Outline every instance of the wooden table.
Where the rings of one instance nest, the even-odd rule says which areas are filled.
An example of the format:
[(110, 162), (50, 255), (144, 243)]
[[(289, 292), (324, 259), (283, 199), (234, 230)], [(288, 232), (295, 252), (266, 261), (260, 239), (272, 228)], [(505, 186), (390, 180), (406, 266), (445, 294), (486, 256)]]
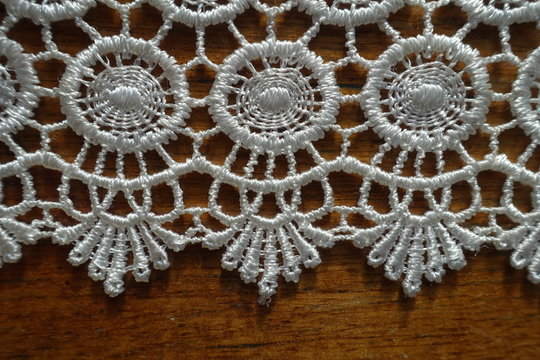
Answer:
[[(194, 245), (177, 254), (169, 253), (173, 265), (168, 271), (153, 271), (150, 283), (136, 283), (128, 276), (125, 294), (111, 299), (103, 293), (102, 284), (93, 282), (86, 275), (86, 265), (74, 268), (66, 262), (70, 247), (53, 246), (46, 238), (35, 246), (25, 246), (23, 259), (18, 264), (8, 264), (0, 272), (0, 359), (145, 358), (150, 359), (217, 358), (304, 358), (319, 359), (358, 358), (451, 359), (455, 358), (534, 359), (540, 355), (540, 287), (527, 282), (525, 272), (511, 269), (508, 259), (509, 253), (498, 252), (486, 245), (477, 253), (468, 253), (468, 266), (460, 272), (449, 271), (440, 285), (425, 284), (416, 299), (403, 297), (399, 284), (385, 279), (382, 270), (366, 266), (366, 250), (360, 250), (347, 243), (339, 243), (331, 250), (320, 250), (323, 262), (316, 270), (304, 270), (299, 284), (281, 283), (270, 307), (256, 305), (257, 286), (243, 284), (236, 272), (228, 272), (220, 268), (221, 251), (208, 251)], [(344, 55), (343, 29), (323, 25), (323, 31), (309, 46), (329, 61)], [(175, 25), (162, 47), (182, 62), (194, 55), (194, 32), (184, 26)], [(55, 39), (61, 50), (74, 54), (88, 45), (89, 41), (69, 20), (54, 24)], [(225, 26), (213, 26), (209, 28), (208, 53), (211, 59), (219, 61), (236, 47)], [(358, 32), (358, 46), (367, 58), (375, 58), (390, 43), (374, 26), (364, 26)], [(133, 35), (147, 38), (153, 35), (162, 16), (146, 4), (132, 15)], [(517, 54), (523, 57), (540, 42), (539, 31), (528, 25), (512, 26), (512, 44)], [(409, 7), (392, 16), (390, 22), (408, 37), (422, 31), (421, 9)], [(309, 18), (294, 11), (278, 19), (278, 38), (294, 39), (309, 26)], [(28, 52), (41, 50), (40, 27), (23, 20), (8, 35), (22, 43)], [(484, 56), (498, 50), (496, 29), (481, 25), (466, 38), (466, 42), (479, 48)], [(114, 12), (100, 6), (84, 17), (106, 35), (118, 33), (120, 21)], [(57, 199), (58, 172), (33, 167), (39, 198)], [(264, 19), (251, 10), (239, 17), (237, 24), (251, 42), (264, 38)], [(336, 174), (332, 180), (337, 185), (336, 200), (344, 204), (356, 202), (358, 177)], [(450, 7), (435, 16), (435, 30), (451, 35), (466, 19), (458, 9)], [(496, 206), (504, 175), (488, 172), (480, 177), (483, 195), (488, 205)], [(355, 92), (362, 85), (365, 72), (357, 67), (338, 71), (338, 80), (344, 92)], [(513, 130), (501, 143), (501, 149), (514, 159), (529, 141), (521, 131)], [(213, 74), (204, 68), (189, 73), (192, 94), (203, 96), (211, 84)], [(36, 63), (42, 84), (55, 87), (63, 68), (58, 62)], [(515, 69), (502, 64), (491, 68), (494, 88), (508, 89), (515, 76)], [(68, 159), (81, 144), (71, 134), (56, 134), (53, 141), (59, 153)], [(36, 116), (40, 120), (52, 122), (63, 119), (57, 103), (48, 99), (38, 110)], [(205, 201), (204, 179), (194, 175), (183, 180), (192, 190), (193, 205)], [(500, 102), (492, 107), (488, 120), (496, 123), (510, 120), (508, 105)], [(467, 141), (472, 153), (484, 156), (487, 144), (486, 137), (480, 134)], [(16, 137), (27, 149), (37, 144), (35, 132), (26, 129)], [(332, 157), (340, 146), (330, 136), (319, 144), (325, 156)], [(374, 135), (358, 142), (357, 152), (360, 159), (378, 141)], [(339, 120), (345, 123), (357, 121), (361, 113), (352, 108), (344, 108)], [(211, 119), (203, 112), (196, 112), (197, 126), (211, 125)], [(225, 150), (219, 146), (206, 149), (210, 156), (221, 157)], [(531, 205), (526, 188), (517, 200), (526, 207)], [(305, 194), (305, 204), (318, 196), (315, 190)], [(485, 223), (486, 217), (477, 216), (470, 226)], [(189, 156), (187, 148), (176, 151), (176, 157)], [(376, 201), (382, 208), (387, 200), (382, 196)], [(9, 192), (16, 192), (16, 183), (5, 190)]]

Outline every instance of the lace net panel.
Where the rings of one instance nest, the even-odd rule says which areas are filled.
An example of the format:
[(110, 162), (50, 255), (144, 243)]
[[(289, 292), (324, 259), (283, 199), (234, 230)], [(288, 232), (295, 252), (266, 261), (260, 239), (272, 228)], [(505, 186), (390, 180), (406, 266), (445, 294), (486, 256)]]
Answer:
[[(0, 265), (20, 260), (22, 246), (47, 238), (72, 248), (68, 260), (75, 265), (87, 264), (90, 278), (104, 281), (105, 292), (114, 297), (122, 292), (127, 272), (137, 281), (148, 281), (151, 268), (162, 270), (170, 266), (167, 251), (180, 251), (189, 243), (223, 251), (222, 268), (238, 271), (243, 281), (258, 283), (261, 304), (269, 301), (281, 280), (298, 282), (302, 267), (315, 267), (322, 261), (317, 250), (343, 240), (369, 249), (367, 259), (372, 266), (383, 266), (386, 278), (401, 280), (405, 294), (415, 296), (424, 281), (440, 282), (447, 269), (461, 269), (466, 263), (465, 250), (477, 251), (485, 244), (512, 251), (511, 262), (515, 268), (528, 268), (530, 281), (540, 282), (540, 177), (538, 166), (540, 134), (539, 111), (540, 49), (517, 55), (510, 36), (513, 25), (527, 23), (534, 27), (540, 19), (540, 3), (535, 1), (309, 0), (274, 2), (251, 0), (22, 1), (2, 0), (6, 11), (0, 29), (0, 142), (4, 156), (0, 166)], [(392, 22), (392, 13), (414, 6), (422, 12), (421, 34), (408, 35)], [(323, 56), (326, 46), (317, 39), (328, 25), (343, 32), (344, 56), (330, 61)], [(160, 24), (150, 39), (134, 36), (136, 12), (150, 9), (161, 14)], [(279, 29), (283, 16), (296, 10), (310, 19), (305, 29), (293, 39), (282, 40)], [(436, 13), (453, 6), (466, 14), (463, 23), (450, 34), (436, 32)], [(488, 25), (497, 35), (499, 49), (488, 55), (467, 40), (476, 28)], [(211, 55), (215, 25), (233, 38), (234, 48), (219, 62)], [(58, 23), (80, 33), (90, 42), (74, 53), (63, 48)], [(109, 35), (89, 15), (97, 5), (119, 17), (117, 33)], [(362, 45), (377, 30), (391, 41), (374, 60), (365, 57)], [(60, 173), (56, 196), (42, 196), (34, 183), (49, 180), (37, 167)], [(188, 38), (173, 37), (174, 57), (168, 44), (177, 26), (185, 26), (184, 34), (193, 33), (193, 58), (176, 52)], [(246, 37), (241, 18), (255, 13), (265, 34), (258, 40)], [(511, 88), (502, 89), (493, 68), (505, 64), (518, 70)], [(500, 196), (484, 192), (481, 177), (493, 173), (504, 175)], [(355, 203), (342, 203), (340, 196), (345, 190), (336, 178), (356, 176)], [(41, 45), (26, 46), (17, 36), (23, 29), (38, 28)], [(210, 91), (202, 97), (193, 80), (202, 70), (216, 75), (208, 84)], [(40, 107), (56, 101), (61, 111), (59, 119), (40, 119)], [(490, 121), (490, 115), (500, 103), (508, 103), (512, 113), (499, 123)], [(521, 134), (527, 143), (514, 159), (505, 152), (517, 138), (506, 135)], [(52, 74), (43, 75), (43, 62), (53, 63)], [(20, 190), (20, 202), (8, 196), (11, 189)], [(311, 190), (321, 201), (306, 202)], [(335, 146), (332, 152), (323, 147), (329, 138)], [(342, 120), (354, 108), (353, 123)], [(531, 188), (526, 197), (516, 189)], [(363, 81), (354, 75), (357, 71), (366, 74)], [(353, 78), (347, 90), (344, 75)], [(213, 119), (206, 126), (200, 114)], [(479, 137), (488, 143), (479, 151)], [(193, 201), (192, 191), (204, 191)], [(224, 156), (216, 160), (217, 147)]]

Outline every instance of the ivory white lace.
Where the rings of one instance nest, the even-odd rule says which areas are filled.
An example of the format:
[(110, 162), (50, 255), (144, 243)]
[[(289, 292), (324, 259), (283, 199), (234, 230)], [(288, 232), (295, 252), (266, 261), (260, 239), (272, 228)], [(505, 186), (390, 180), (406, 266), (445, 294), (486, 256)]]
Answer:
[[(540, 169), (530, 170), (525, 165), (540, 147), (540, 47), (521, 60), (511, 49), (509, 26), (530, 21), (540, 26), (540, 1), (512, 0), (333, 0), (289, 0), (276, 7), (259, 0), (137, 0), (125, 3), (112, 0), (1, 0), (8, 12), (0, 27), (0, 140), (14, 155), (14, 159), (0, 164), (0, 180), (18, 177), (23, 196), (17, 205), (0, 203), (0, 266), (21, 259), (21, 246), (50, 236), (55, 243), (73, 246), (68, 259), (74, 265), (88, 264), (90, 278), (104, 281), (105, 292), (112, 297), (124, 292), (124, 276), (131, 271), (136, 281), (148, 281), (151, 268), (162, 270), (169, 267), (168, 250), (179, 251), (191, 242), (212, 249), (223, 248), (222, 268), (238, 270), (244, 282), (258, 282), (261, 303), (267, 303), (276, 292), (280, 275), (287, 281), (298, 282), (302, 267), (316, 267), (321, 261), (317, 247), (331, 247), (338, 241), (349, 241), (360, 248), (369, 247), (368, 263), (384, 267), (386, 277), (402, 281), (405, 294), (415, 297), (424, 280), (440, 282), (447, 268), (457, 270), (466, 264), (464, 250), (477, 250), (485, 243), (501, 249), (512, 249), (511, 264), (517, 268), (527, 268), (531, 282), (540, 283)], [(345, 28), (347, 56), (327, 63), (308, 45), (324, 23)], [(176, 21), (194, 28), (197, 34), (196, 57), (183, 64), (159, 47)], [(394, 41), (375, 61), (361, 57), (354, 42), (358, 25), (375, 24)], [(225, 22), (240, 46), (218, 65), (206, 56), (206, 27)], [(163, 23), (152, 40), (139, 39), (130, 34), (130, 12), (147, 2), (162, 12)], [(74, 56), (60, 50), (54, 40), (52, 23), (71, 19), (93, 42)], [(279, 41), (275, 34), (275, 17), (294, 8), (312, 17), (312, 26), (295, 41)], [(335, 205), (329, 174), (342, 171), (363, 177), (356, 206)], [(425, 12), (422, 35), (404, 38), (388, 21), (389, 15), (408, 5), (421, 6)], [(29, 169), (37, 165), (62, 172), (58, 202), (43, 201), (37, 196)], [(206, 205), (195, 207), (184, 204), (181, 175), (193, 172), (211, 175), (212, 179)], [(85, 13), (100, 2), (121, 14), (122, 32), (106, 37), (84, 19)], [(468, 14), (467, 22), (452, 36), (435, 34), (431, 14), (452, 2)], [(24, 17), (41, 26), (45, 51), (27, 53), (8, 33)], [(501, 51), (486, 57), (462, 40), (482, 22), (498, 29)], [(235, 18), (251, 7), (267, 16), (266, 40), (250, 43), (235, 25)], [(487, 169), (507, 175), (499, 207), (484, 207), (477, 176)], [(202, 64), (218, 72), (209, 95), (201, 99), (191, 96), (185, 72)], [(52, 132), (69, 128), (85, 140), (73, 162), (63, 158), (50, 147)], [(503, 94), (492, 89), (487, 65), (506, 61), (520, 69), (511, 91)], [(336, 83), (336, 70), (354, 63), (367, 71), (367, 79), (357, 94), (343, 95)], [(531, 142), (515, 162), (499, 150), (499, 134), (515, 127), (522, 129)], [(368, 163), (350, 154), (351, 138), (371, 130), (384, 142)], [(37, 61), (59, 59), (67, 65), (58, 86), (51, 89), (39, 83), (34, 65)], [(225, 134), (234, 144), (222, 165), (208, 161), (202, 145), (217, 134)], [(58, 98), (65, 118), (54, 124), (43, 124), (34, 119), (34, 112), (43, 97)], [(313, 144), (331, 130), (342, 138), (340, 155), (334, 160), (326, 160)], [(491, 152), (480, 159), (471, 156), (462, 143), (478, 131), (489, 134)], [(341, 105), (358, 103), (367, 119), (353, 127), (342, 127), (337, 118)], [(174, 209), (164, 214), (153, 213), (154, 187), (164, 183), (174, 196)], [(485, 121), (492, 101), (509, 101), (513, 117), (499, 126)], [(323, 200), (319, 208), (303, 212), (302, 188), (313, 181), (321, 185)], [(452, 211), (453, 185), (465, 181), (470, 186), (472, 199), (466, 210)], [(194, 110), (207, 107), (215, 124), (211, 129), (197, 132), (186, 123)], [(220, 204), (220, 190), (226, 185), (237, 190), (240, 201), (240, 214), (228, 214)], [(73, 203), (71, 180), (81, 181), (88, 189), (91, 211), (82, 213)], [(19, 145), (14, 136), (26, 127), (40, 132), (39, 150), (28, 151)], [(514, 205), (514, 188), (517, 183), (531, 186), (532, 211), (524, 212)], [(368, 202), (375, 185), (388, 187), (390, 212), (381, 213)], [(184, 161), (176, 161), (164, 147), (189, 138), (194, 154)], [(147, 171), (146, 152), (156, 151), (167, 167), (156, 174)], [(271, 219), (259, 213), (265, 195), (272, 194), (280, 213)], [(162, 226), (190, 214), (194, 224), (181, 234)], [(421, 192), (430, 209), (421, 215), (410, 211), (414, 193)], [(124, 197), (132, 211), (123, 217), (110, 211), (117, 196)], [(466, 224), (478, 211), (489, 214), (489, 226), (472, 228)], [(340, 224), (328, 230), (315, 222), (330, 213), (340, 214)], [(448, 151), (456, 153), (464, 164), (460, 169), (446, 169), (445, 157)], [(309, 154), (314, 166), (301, 172), (296, 164), (299, 151)], [(249, 160), (240, 173), (232, 169), (240, 151), (247, 151)], [(127, 156), (136, 158), (139, 176), (126, 177)], [(205, 225), (201, 218), (207, 213), (224, 225), (220, 231)], [(61, 224), (50, 213), (61, 208), (75, 223)], [(44, 216), (29, 223), (19, 217), (38, 207)], [(435, 157), (436, 173), (428, 176), (422, 169), (427, 157)], [(497, 224), (497, 215), (505, 215), (518, 225), (508, 230)], [(83, 167), (91, 148), (98, 148), (93, 171)], [(116, 176), (104, 174), (106, 158), (114, 157)], [(382, 161), (398, 148), (391, 171), (381, 167)], [(376, 224), (369, 228), (354, 221), (353, 213), (361, 215)], [(274, 170), (280, 160), (286, 161), (286, 175), (278, 178)], [(407, 161), (413, 161), (414, 175), (402, 174)], [(254, 176), (256, 166), (265, 166), (263, 179)], [(4, 181), (0, 181), (0, 201), (3, 197)]]

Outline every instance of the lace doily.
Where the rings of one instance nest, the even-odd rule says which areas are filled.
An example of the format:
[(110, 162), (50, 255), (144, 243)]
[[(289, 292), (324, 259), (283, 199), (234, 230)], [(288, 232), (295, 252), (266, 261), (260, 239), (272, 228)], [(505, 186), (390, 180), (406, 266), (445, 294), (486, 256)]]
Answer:
[[(476, 251), (489, 243), (502, 250), (512, 250), (510, 261), (515, 268), (527, 268), (530, 281), (540, 283), (540, 169), (527, 165), (540, 157), (540, 47), (521, 58), (513, 52), (509, 28), (515, 24), (540, 22), (540, 2), (523, 0), (325, 0), (288, 0), (277, 5), (259, 0), (136, 0), (131, 2), (110, 0), (1, 0), (6, 10), (0, 28), (0, 143), (4, 156), (0, 164), (0, 265), (21, 260), (22, 246), (46, 238), (72, 248), (68, 260), (75, 265), (87, 264), (90, 278), (103, 281), (106, 294), (114, 297), (124, 291), (124, 278), (130, 272), (136, 281), (148, 281), (151, 270), (169, 268), (168, 251), (181, 251), (188, 243), (223, 250), (222, 267), (237, 271), (246, 283), (257, 282), (261, 303), (267, 303), (276, 292), (280, 278), (298, 283), (302, 267), (314, 267), (322, 263), (317, 248), (328, 248), (341, 240), (369, 250), (368, 263), (383, 267), (387, 278), (401, 281), (406, 295), (415, 297), (424, 281), (440, 282), (447, 269), (460, 270), (466, 263), (464, 250)], [(193, 28), (197, 38), (193, 58), (181, 61), (160, 47), (176, 23)], [(338, 60), (325, 61), (310, 44), (323, 26), (343, 28), (346, 54)], [(377, 59), (366, 59), (357, 48), (358, 27), (374, 24), (393, 41)], [(161, 12), (162, 24), (151, 39), (141, 39), (131, 32), (130, 13), (144, 5)], [(218, 63), (208, 56), (208, 26), (224, 23), (238, 47)], [(293, 10), (312, 18), (312, 25), (294, 41), (277, 39), (276, 17)], [(387, 19), (405, 6), (422, 7), (424, 14), (421, 34), (410, 37), (401, 34)], [(449, 3), (467, 14), (467, 21), (452, 35), (436, 34), (431, 16)], [(90, 39), (89, 45), (73, 54), (58, 47), (54, 25), (67, 20)], [(361, 176), (356, 204), (337, 204), (330, 177), (337, 172)], [(463, 40), (481, 23), (497, 30), (501, 49), (487, 56)], [(84, 17), (94, 6), (105, 6), (119, 13), (122, 29), (116, 34), (104, 34)], [(253, 8), (265, 17), (263, 41), (249, 41), (235, 23), (237, 17)], [(496, 206), (487, 206), (478, 182), (478, 174), (487, 171), (502, 173), (506, 179)], [(35, 166), (61, 172), (57, 200), (43, 199), (36, 190)], [(195, 173), (212, 177), (205, 200), (196, 206), (185, 201), (185, 175)], [(522, 130), (530, 142), (517, 159), (510, 159), (500, 148), (500, 135), (513, 128)], [(13, 35), (21, 21), (30, 21), (41, 29), (42, 50), (25, 50)], [(216, 72), (209, 94), (200, 98), (191, 91), (187, 73), (202, 66)], [(495, 90), (489, 68), (501, 62), (517, 67), (517, 77), (509, 91)], [(355, 93), (343, 93), (335, 75), (352, 64), (368, 74)], [(50, 60), (65, 65), (57, 85), (40, 82), (35, 64)], [(371, 132), (381, 141), (372, 156), (360, 158), (351, 148), (356, 137)], [(45, 122), (35, 118), (36, 109), (47, 100), (58, 101), (63, 119)], [(66, 140), (80, 139), (79, 151), (70, 158), (53, 145), (57, 131), (71, 134)], [(332, 132), (340, 140), (340, 153), (329, 160), (315, 144)], [(508, 102), (512, 116), (499, 125), (487, 121), (493, 102)], [(489, 152), (478, 158), (463, 143), (479, 132), (487, 135)], [(357, 105), (360, 120), (353, 127), (340, 124), (340, 107)], [(221, 162), (207, 157), (217, 138), (226, 138), (232, 144)], [(316, 209), (304, 206), (304, 187), (316, 183), (321, 200)], [(515, 186), (530, 187), (530, 209), (524, 210), (515, 204)], [(381, 188), (387, 189), (387, 212), (372, 206), (371, 196), (381, 196)], [(453, 206), (458, 188), (465, 189), (471, 199), (464, 209)], [(18, 135), (29, 129), (39, 134), (39, 142), (27, 147)], [(198, 112), (208, 112), (214, 124), (202, 130), (196, 123)], [(153, 205), (167, 197), (174, 204), (168, 212), (157, 213)], [(20, 201), (7, 201), (7, 188), (21, 191)], [(238, 211), (229, 211), (230, 192), (238, 196)], [(333, 226), (323, 226), (320, 220), (332, 214), (339, 219)], [(274, 217), (260, 211), (269, 200), (276, 209)], [(418, 196), (428, 205), (421, 213), (412, 208)], [(488, 218), (480, 227), (470, 220), (482, 212)], [(178, 148), (190, 148), (183, 160), (175, 155)], [(513, 226), (500, 225), (500, 216), (509, 218)], [(114, 209), (119, 202), (126, 204), (123, 214)], [(151, 157), (162, 162), (160, 168), (148, 163)], [(451, 156), (462, 166), (447, 166)], [(174, 228), (174, 223), (184, 224), (182, 232)]]

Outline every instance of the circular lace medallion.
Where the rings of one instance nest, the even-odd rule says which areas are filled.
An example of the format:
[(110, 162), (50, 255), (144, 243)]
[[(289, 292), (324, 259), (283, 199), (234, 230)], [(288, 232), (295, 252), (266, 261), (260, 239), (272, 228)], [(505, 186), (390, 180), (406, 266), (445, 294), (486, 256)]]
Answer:
[(311, 15), (324, 16), (323, 23), (328, 24), (342, 26), (355, 26), (378, 22), (388, 17), (389, 14), (395, 12), (404, 5), (402, 0), (335, 0), (331, 1), (309, 0), (299, 0), (300, 9), (305, 9), (307, 13)]
[(331, 68), (323, 64), (322, 59), (297, 42), (265, 42), (249, 45), (236, 51), (226, 59), (217, 77), (210, 94), (210, 112), (218, 126), (233, 140), (240, 143), (246, 148), (258, 151), (271, 151), (282, 154), (287, 148), (293, 151), (306, 146), (312, 141), (322, 138), (329, 125), (333, 124), (338, 110), (339, 91)]
[(61, 105), (71, 127), (79, 134), (91, 142), (113, 150), (124, 152), (143, 151), (175, 138), (175, 133), (179, 127), (183, 126), (190, 109), (186, 102), (188, 91), (184, 73), (176, 66), (173, 58), (146, 41), (117, 36), (103, 39), (77, 55), (76, 59), (68, 66), (60, 84)]
[(34, 70), (27, 58), (22, 52), (22, 48), (19, 44), (7, 39), (0, 39), (0, 56), (2, 59), (0, 62), (0, 133), (10, 132), (20, 128), (25, 121), (33, 115), (32, 110), (37, 106), (37, 98), (32, 92), (32, 88), (37, 82), (37, 78)]
[(242, 12), (247, 8), (247, 0), (183, 0), (179, 1), (167, 0), (149, 0), (152, 4), (165, 13), (171, 14), (173, 20), (189, 26), (205, 26), (212, 25), (229, 21)]
[(371, 124), (376, 132), (390, 144), (408, 149), (422, 149), (426, 151), (441, 150), (454, 146), (475, 132), (484, 121), (484, 117), (488, 110), (489, 94), (488, 74), (478, 55), (477, 51), (453, 39), (442, 36), (435, 36), (428, 38), (420, 36), (392, 46), (382, 54), (369, 72), (362, 99), (362, 104)]
[(518, 77), (513, 86), (513, 94), (514, 100), (512, 103), (512, 108), (515, 115), (522, 123), (521, 125), (527, 133), (540, 141), (540, 109), (539, 105), (540, 101), (540, 48), (536, 48), (523, 63), (520, 69)]
[(3, 0), (3, 2), (6, 6), (8, 11), (18, 16), (30, 18), (36, 23), (50, 22), (64, 20), (84, 15), (89, 8), (96, 5), (95, 0), (47, 0), (43, 1), (37, 0)]
[(456, 3), (464, 9), (471, 17), (487, 24), (494, 25), (518, 23), (538, 20), (540, 13), (540, 3), (536, 0), (457, 0)]

